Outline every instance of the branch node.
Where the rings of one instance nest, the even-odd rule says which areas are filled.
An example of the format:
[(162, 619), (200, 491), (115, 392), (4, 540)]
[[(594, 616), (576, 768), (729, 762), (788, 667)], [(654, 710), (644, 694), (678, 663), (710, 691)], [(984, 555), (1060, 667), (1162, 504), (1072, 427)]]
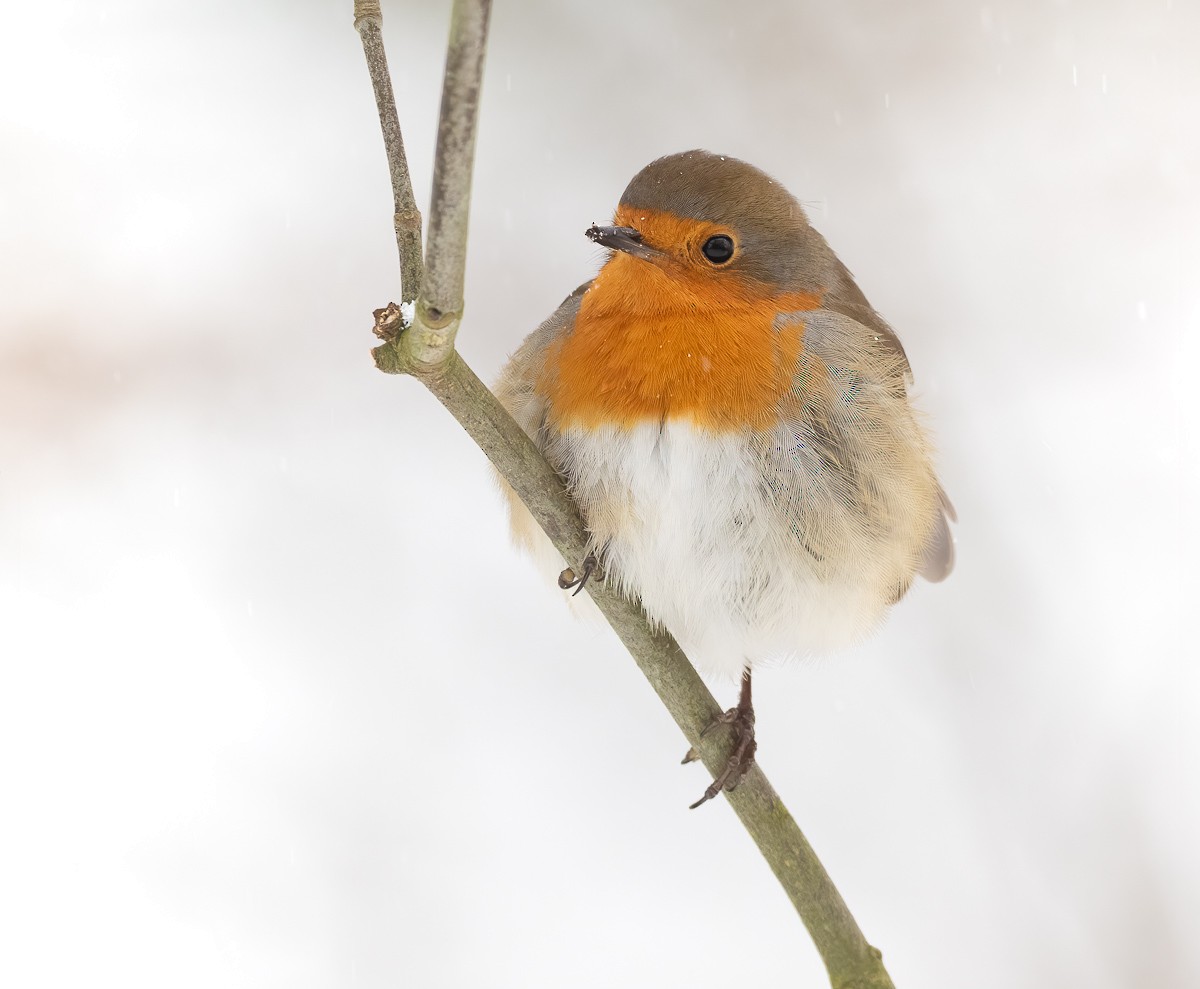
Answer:
[(380, 4), (377, 0), (354, 0), (354, 26), (356, 30), (361, 32), (364, 25), (371, 24), (377, 27), (381, 27), (382, 19)]
[(417, 305), (418, 316), (423, 327), (429, 330), (437, 331), (442, 330), (454, 323), (460, 322), (462, 315), (461, 311), (443, 310), (421, 300)]

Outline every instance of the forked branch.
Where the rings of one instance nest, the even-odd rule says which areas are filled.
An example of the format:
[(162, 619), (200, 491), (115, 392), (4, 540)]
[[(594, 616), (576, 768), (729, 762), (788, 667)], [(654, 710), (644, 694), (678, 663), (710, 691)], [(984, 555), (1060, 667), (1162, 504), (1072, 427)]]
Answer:
[[(588, 548), (586, 529), (561, 480), (509, 414), (454, 350), (454, 336), (461, 318), (471, 172), (490, 3), (486, 0), (455, 0), (444, 85), (430, 224), (430, 243), (413, 323), (405, 327), (395, 306), (377, 312), (376, 332), (387, 341), (373, 351), (378, 368), (387, 372), (410, 374), (423, 382), (468, 432), (520, 497), (566, 560), (582, 563)], [(894, 989), (877, 951), (868, 944), (821, 863), (757, 764), (726, 797), (790, 898), (823, 958), (834, 989)], [(586, 588), (710, 772), (718, 773), (728, 758), (729, 740), (721, 733), (700, 737), (721, 710), (671, 635), (653, 627), (638, 604), (618, 595), (606, 582), (593, 580)], [(407, 172), (399, 128), (389, 86), (375, 82), (375, 89), (395, 189), (398, 161), (407, 186)], [(375, 80), (373, 61), (387, 69), (378, 34), (381, 20), (377, 3), (355, 2), (356, 20)], [(414, 239), (397, 235), (408, 300), (410, 270), (420, 270), (420, 226)]]

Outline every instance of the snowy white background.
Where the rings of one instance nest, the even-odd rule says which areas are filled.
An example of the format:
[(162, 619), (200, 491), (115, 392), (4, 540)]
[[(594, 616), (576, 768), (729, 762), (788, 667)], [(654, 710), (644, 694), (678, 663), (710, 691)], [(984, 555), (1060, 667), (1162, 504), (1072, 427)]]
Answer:
[[(387, 176), (369, 84), (346, 3), (128, 3), (7, 4), (0, 44), (0, 951), (0, 983), (11, 986), (824, 986), (823, 968), (788, 904), (723, 801), (690, 814), (704, 770), (677, 766), (685, 743), (610, 633), (578, 624), (509, 542), (483, 458), (420, 386), (373, 371), (369, 311), (397, 295)], [(1196, 603), (1200, 221), (1200, 16), (1185, 2), (658, 3), (499, 3), (485, 79), (462, 351), (484, 378), (600, 259), (581, 232), (609, 215), (632, 173), (659, 154), (699, 146), (752, 160), (793, 190), (906, 343), (939, 444), (942, 476), (959, 510), (959, 568), (946, 585), (917, 587), (873, 641), (838, 659), (766, 672), (757, 687), (762, 762), (902, 987), (1190, 987), (1200, 984), (1200, 746)], [(427, 199), (449, 3), (385, 3), (385, 29), (419, 200)]]

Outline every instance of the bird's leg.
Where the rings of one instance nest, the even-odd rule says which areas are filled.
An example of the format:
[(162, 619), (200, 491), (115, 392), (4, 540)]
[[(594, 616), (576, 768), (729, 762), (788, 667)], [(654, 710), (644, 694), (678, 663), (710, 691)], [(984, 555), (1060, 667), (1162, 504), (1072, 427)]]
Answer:
[(561, 572), (558, 578), (558, 585), (563, 591), (575, 587), (572, 597), (578, 595), (584, 588), (590, 578), (597, 568), (597, 560), (595, 555), (589, 552), (585, 558), (583, 565), (583, 572), (581, 576), (577, 576), (574, 570), (569, 567)]
[[(688, 808), (694, 809), (717, 795), (721, 790), (733, 790), (745, 775), (754, 760), (757, 744), (755, 733), (755, 717), (751, 694), (751, 671), (745, 668), (742, 675), (739, 699), (736, 706), (719, 715), (701, 732), (701, 737), (706, 736), (719, 725), (729, 725), (732, 733), (733, 747), (724, 767), (700, 799)], [(685, 764), (699, 757), (696, 748), (691, 748), (683, 760)]]

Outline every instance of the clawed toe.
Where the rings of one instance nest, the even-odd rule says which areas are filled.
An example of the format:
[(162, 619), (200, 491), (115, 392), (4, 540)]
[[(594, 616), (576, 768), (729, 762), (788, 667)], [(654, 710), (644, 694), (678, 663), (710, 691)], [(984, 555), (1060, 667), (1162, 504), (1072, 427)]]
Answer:
[[(724, 766), (699, 800), (690, 805), (688, 809), (694, 809), (713, 798), (723, 790), (733, 790), (745, 775), (754, 761), (757, 745), (755, 734), (755, 716), (751, 700), (750, 675), (748, 670), (743, 673), (741, 689), (738, 705), (719, 715), (700, 733), (702, 738), (708, 735), (718, 726), (729, 725), (732, 735), (733, 747)], [(684, 765), (699, 758), (698, 750), (693, 746), (683, 758)]]
[[(713, 798), (723, 790), (733, 790), (745, 775), (753, 762), (757, 746), (754, 729), (753, 711), (748, 718), (740, 716), (739, 710), (735, 708), (713, 722), (705, 732), (720, 724), (730, 724), (733, 734), (734, 746), (722, 770), (705, 791), (701, 798), (688, 807), (694, 809)], [(736, 716), (729, 718), (730, 713)], [(694, 749), (688, 754), (693, 755)]]
[(584, 560), (582, 574), (577, 576), (574, 570), (569, 567), (561, 572), (558, 578), (558, 588), (565, 590), (575, 587), (572, 596), (576, 596), (582, 591), (597, 568), (597, 560), (595, 554), (589, 553)]

